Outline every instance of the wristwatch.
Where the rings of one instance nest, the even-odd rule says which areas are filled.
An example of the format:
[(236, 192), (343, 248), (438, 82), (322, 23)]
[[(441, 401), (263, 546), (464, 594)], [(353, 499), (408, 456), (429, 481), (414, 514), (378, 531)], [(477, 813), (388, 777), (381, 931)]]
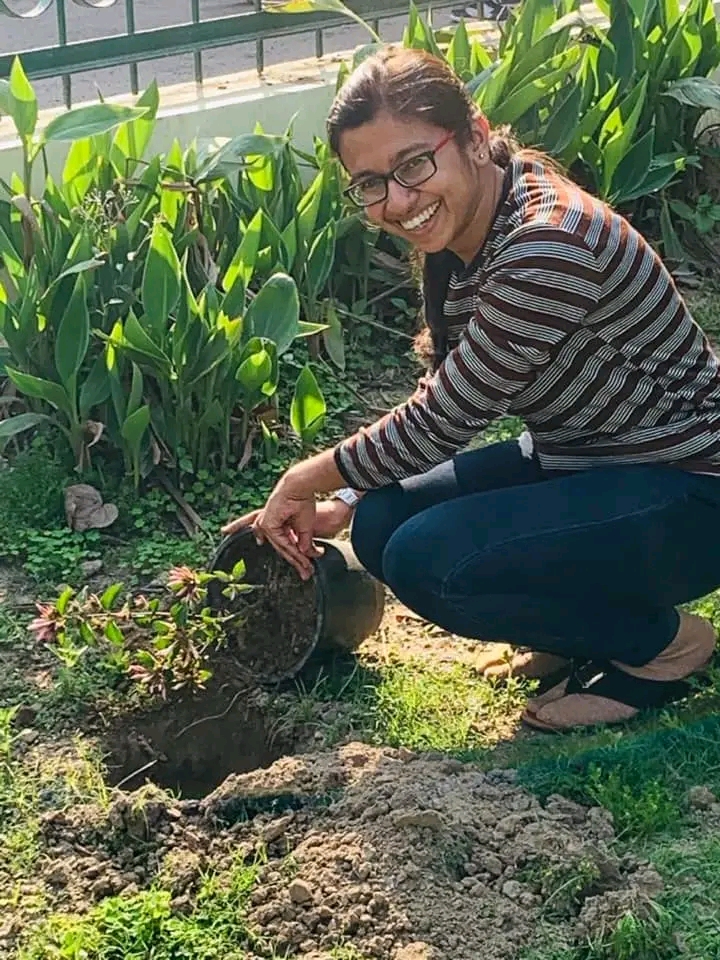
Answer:
[(361, 499), (353, 489), (349, 488), (343, 488), (333, 493), (333, 499), (337, 499), (339, 500), (349, 507), (353, 509), (357, 506)]

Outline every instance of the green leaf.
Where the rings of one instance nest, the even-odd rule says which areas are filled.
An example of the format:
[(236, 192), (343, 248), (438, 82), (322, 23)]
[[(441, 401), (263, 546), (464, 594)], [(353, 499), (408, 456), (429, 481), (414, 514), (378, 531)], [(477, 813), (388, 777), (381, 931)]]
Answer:
[(147, 89), (136, 102), (136, 108), (142, 109), (146, 112), (136, 119), (122, 124), (116, 131), (111, 148), (110, 158), (111, 162), (120, 176), (127, 177), (132, 173), (143, 156), (152, 136), (160, 101), (158, 83), (154, 79)]
[(140, 452), (143, 438), (149, 426), (151, 417), (149, 404), (141, 407), (126, 417), (121, 429), (121, 434), (126, 443), (130, 456), (136, 487), (140, 478)]
[(250, 335), (270, 340), (276, 343), (278, 354), (282, 354), (288, 348), (299, 332), (299, 317), (300, 307), (298, 291), (294, 280), (286, 274), (276, 273), (263, 286), (251, 303), (245, 315), (246, 329)]
[(304, 446), (311, 444), (323, 426), (326, 412), (326, 405), (316, 379), (310, 367), (306, 365), (301, 372), (296, 383), (290, 414), (290, 420), (293, 429), (300, 438)]
[(336, 236), (334, 220), (330, 220), (314, 240), (310, 249), (306, 264), (306, 272), (308, 283), (307, 293), (311, 300), (316, 300), (321, 295), (334, 261)]
[(618, 165), (634, 141), (637, 126), (644, 104), (647, 90), (648, 78), (647, 73), (623, 101), (611, 111), (600, 130), (599, 141), (603, 161), (602, 180), (603, 197), (608, 195), (614, 175)]
[(298, 325), (298, 337), (309, 337), (321, 333), (327, 329), (328, 325), (323, 323), (319, 323), (304, 321), (300, 321)]
[(673, 225), (667, 200), (663, 199), (661, 207), (660, 221), (661, 233), (665, 257), (668, 261), (672, 261), (676, 263), (683, 263), (686, 259), (686, 254)]
[(125, 647), (125, 637), (115, 621), (111, 620), (107, 622), (104, 631), (105, 637), (112, 646), (121, 647)]
[(24, 139), (30, 138), (35, 131), (38, 117), (38, 102), (34, 91), (24, 71), (19, 57), (15, 57), (11, 68), (8, 92), (9, 96), (9, 112), (13, 119), (19, 136)]
[(631, 194), (646, 177), (654, 156), (655, 131), (651, 128), (648, 132), (637, 141), (625, 155), (617, 166), (613, 179), (611, 189), (611, 196), (614, 203), (621, 203), (625, 194)]
[(248, 166), (248, 158), (253, 158), (253, 162), (257, 162), (258, 157), (271, 156), (280, 152), (288, 142), (286, 137), (266, 134), (244, 134), (232, 139), (218, 138), (210, 142), (203, 150), (198, 158), (198, 166), (194, 179), (196, 183), (218, 180), (236, 174), (238, 170)]
[(143, 377), (142, 372), (136, 363), (132, 362), (132, 374), (131, 387), (127, 403), (127, 416), (133, 414), (140, 406), (142, 400), (143, 388)]
[(88, 190), (95, 182), (102, 159), (97, 152), (92, 138), (83, 138), (72, 143), (68, 152), (63, 170), (62, 178), (63, 184), (72, 186), (75, 195), (74, 200), (78, 203), (82, 202)]
[(29, 374), (7, 367), (6, 372), (9, 378), (22, 394), (45, 401), (57, 409), (69, 415), (72, 410), (70, 399), (65, 389), (58, 383), (33, 376)]
[(90, 323), (87, 302), (87, 290), (84, 275), (80, 274), (77, 278), (72, 294), (58, 328), (55, 345), (55, 366), (61, 381), (69, 392), (84, 359), (89, 345)]
[[(250, 221), (244, 233), (243, 238), (223, 278), (223, 288), (229, 293), (239, 278), (242, 282), (243, 290), (247, 289), (252, 279), (255, 267), (262, 234), (264, 214), (260, 208)], [(226, 313), (230, 314), (226, 308)]]
[(696, 76), (676, 80), (664, 90), (662, 95), (670, 97), (687, 106), (708, 109), (720, 110), (720, 83), (709, 78)]
[(7, 441), (18, 434), (26, 431), (34, 427), (43, 422), (47, 422), (51, 419), (46, 415), (38, 413), (23, 413), (0, 421), (0, 449), (3, 449)]
[(43, 135), (43, 142), (72, 141), (82, 139), (104, 133), (123, 123), (143, 117), (147, 112), (147, 108), (133, 108), (111, 103), (99, 103), (80, 107), (61, 114), (52, 120), (45, 129)]
[(576, 133), (583, 97), (582, 87), (577, 83), (573, 83), (568, 93), (564, 96), (549, 120), (545, 130), (543, 141), (545, 149), (554, 156), (560, 156), (572, 141)]
[(672, 181), (686, 166), (685, 157), (678, 155), (677, 160), (653, 165), (642, 182), (632, 191), (624, 191), (622, 197), (622, 203), (629, 203), (639, 198), (656, 193), (668, 186)]
[(109, 586), (104, 592), (100, 598), (100, 602), (103, 610), (107, 611), (111, 610), (116, 600), (123, 588), (123, 583), (116, 583)]
[(325, 306), (324, 314), (327, 324), (327, 328), (323, 333), (323, 343), (330, 359), (341, 371), (345, 371), (345, 356), (344, 333), (343, 328), (334, 305), (332, 301), (328, 301)]
[(446, 54), (446, 58), (456, 74), (465, 82), (472, 77), (472, 50), (465, 24), (462, 20), (455, 30)]
[(567, 77), (568, 71), (579, 62), (582, 52), (580, 46), (572, 46), (566, 51), (551, 58), (535, 70), (520, 87), (516, 88), (509, 96), (503, 96), (500, 100), (488, 113), (494, 124), (508, 123), (515, 124), (533, 107)]
[(142, 326), (132, 310), (128, 316), (123, 329), (124, 339), (131, 348), (154, 362), (154, 366), (159, 367), (169, 377), (171, 365), (170, 359), (164, 352), (153, 340)]
[(109, 399), (111, 391), (111, 385), (104, 353), (100, 353), (96, 358), (81, 388), (79, 398), (79, 408), (81, 420), (86, 420), (93, 409)]
[(258, 344), (258, 349), (250, 353), (240, 365), (236, 373), (236, 379), (241, 385), (245, 393), (249, 396), (257, 394), (271, 377), (273, 368), (272, 357), (260, 340)]
[(182, 270), (170, 233), (158, 219), (154, 223), (143, 277), (142, 296), (145, 315), (153, 331), (158, 342), (162, 342), (169, 325), (170, 317), (178, 302), (180, 295)]

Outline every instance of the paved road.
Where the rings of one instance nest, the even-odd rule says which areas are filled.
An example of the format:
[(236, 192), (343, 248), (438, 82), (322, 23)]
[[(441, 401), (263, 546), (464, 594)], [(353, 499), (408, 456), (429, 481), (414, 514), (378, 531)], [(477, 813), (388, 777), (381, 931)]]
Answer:
[[(50, 46), (58, 40), (55, 6), (37, 18), (25, 20), (12, 19), (0, 14), (0, 53), (13, 53), (37, 47)], [(67, 0), (68, 35), (71, 41), (125, 33), (125, 6), (121, 1), (106, 9), (90, 9)], [(190, 0), (135, 0), (136, 28), (140, 30), (190, 21)], [(78, 75), (73, 79), (73, 98), (75, 102), (94, 98), (98, 89), (107, 96), (122, 93), (129, 89), (128, 70), (124, 67), (94, 71), (90, 74)], [(255, 64), (255, 48), (252, 42), (207, 52), (204, 56), (205, 76), (217, 76), (253, 68)], [(192, 57), (182, 56), (148, 61), (139, 66), (141, 89), (155, 77), (162, 86), (192, 79)], [(314, 56), (314, 36), (308, 34), (265, 41), (267, 65)], [(354, 24), (325, 32), (325, 48), (328, 53), (344, 50), (367, 41), (367, 33)], [(208, 19), (252, 9), (244, 0), (201, 0), (201, 16)], [(43, 107), (59, 105), (62, 101), (60, 80), (37, 82), (36, 87)], [(401, 35), (405, 21), (405, 17), (384, 21), (380, 30), (385, 40), (397, 40)], [(35, 0), (7, 0), (14, 9), (25, 12), (35, 6)], [(437, 24), (449, 22), (446, 15), (434, 17)]]

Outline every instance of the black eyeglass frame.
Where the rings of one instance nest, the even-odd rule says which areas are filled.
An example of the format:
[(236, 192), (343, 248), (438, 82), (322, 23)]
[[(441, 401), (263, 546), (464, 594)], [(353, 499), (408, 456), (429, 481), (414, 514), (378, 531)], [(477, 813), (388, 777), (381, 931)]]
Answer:
[[(436, 158), (436, 154), (454, 138), (454, 132), (450, 132), (447, 136), (440, 141), (435, 147), (406, 158), (399, 163), (388, 174), (374, 174), (349, 186), (343, 190), (343, 195), (358, 207), (363, 209), (385, 201), (389, 191), (389, 183), (392, 179), (401, 186), (407, 188), (414, 188), (428, 182), (437, 172), (438, 168)], [(430, 160), (432, 171), (420, 180), (416, 180), (411, 183), (405, 182), (397, 175), (397, 171), (407, 164), (422, 159)], [(353, 195), (353, 191), (362, 187), (363, 183), (371, 179), (376, 179), (384, 181), (385, 190), (383, 196), (369, 202), (360, 202)]]

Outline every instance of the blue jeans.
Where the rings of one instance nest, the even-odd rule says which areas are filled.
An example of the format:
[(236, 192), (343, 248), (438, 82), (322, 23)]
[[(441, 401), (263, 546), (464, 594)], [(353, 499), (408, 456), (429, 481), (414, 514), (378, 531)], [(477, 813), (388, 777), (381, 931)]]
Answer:
[(411, 609), (451, 632), (470, 638), (500, 641), (581, 659), (615, 659), (633, 666), (648, 663), (674, 639), (680, 621), (674, 606), (706, 594), (720, 585), (720, 479), (661, 465), (600, 468), (569, 474), (545, 473), (535, 459), (525, 459), (514, 441), (461, 454), (425, 474), (367, 494), (357, 508), (351, 539), (360, 562)]

